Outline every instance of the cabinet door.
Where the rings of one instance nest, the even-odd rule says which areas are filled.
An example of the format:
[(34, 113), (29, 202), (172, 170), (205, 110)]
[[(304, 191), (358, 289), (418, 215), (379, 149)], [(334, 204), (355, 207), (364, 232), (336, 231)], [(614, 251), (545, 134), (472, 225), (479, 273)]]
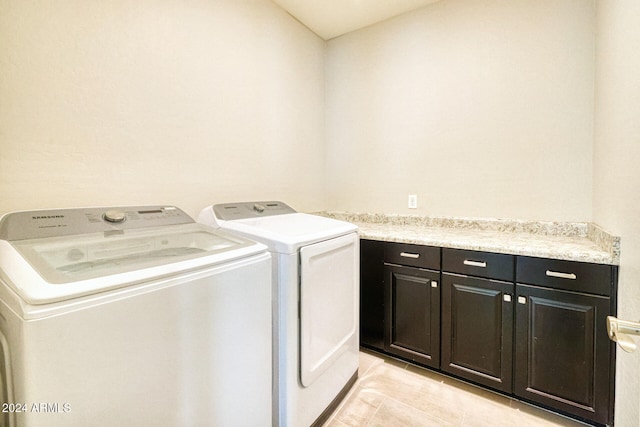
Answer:
[(383, 256), (385, 243), (380, 241), (366, 240), (361, 240), (360, 263), (360, 344), (364, 346), (380, 350), (384, 350), (384, 275)]
[(442, 284), (442, 369), (447, 372), (501, 391), (512, 392), (513, 296), (514, 284), (445, 273), (443, 273)]
[(610, 385), (610, 375), (611, 348), (606, 329), (606, 318), (610, 309), (610, 298), (522, 285), (517, 285), (515, 377), (515, 393), (524, 398), (603, 424), (609, 423)]
[(385, 293), (387, 304), (385, 310), (385, 349), (389, 352), (427, 366), (439, 368), (440, 342), (440, 299), (439, 272), (432, 271), (409, 267), (385, 265)]

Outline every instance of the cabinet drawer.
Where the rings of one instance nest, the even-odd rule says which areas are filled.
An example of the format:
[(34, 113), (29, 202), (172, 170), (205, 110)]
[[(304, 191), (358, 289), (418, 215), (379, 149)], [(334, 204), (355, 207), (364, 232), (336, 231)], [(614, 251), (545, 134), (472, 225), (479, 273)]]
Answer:
[(516, 279), (518, 283), (538, 285), (557, 289), (611, 296), (612, 278), (612, 267), (608, 265), (586, 263), (580, 262), (517, 256)]
[(444, 271), (468, 275), (509, 281), (513, 281), (514, 277), (514, 256), (512, 255), (483, 252), (448, 248), (443, 248), (442, 270)]
[(418, 267), (439, 270), (440, 268), (440, 248), (436, 247), (410, 244), (389, 242), (385, 244), (384, 255), (384, 262), (394, 264)]

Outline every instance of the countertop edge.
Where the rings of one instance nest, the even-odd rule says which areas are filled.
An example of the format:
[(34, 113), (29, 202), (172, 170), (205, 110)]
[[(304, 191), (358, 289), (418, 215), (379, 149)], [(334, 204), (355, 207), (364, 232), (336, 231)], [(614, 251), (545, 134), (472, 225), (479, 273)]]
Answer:
[(423, 217), (410, 215), (368, 214), (328, 211), (315, 213), (316, 214), (353, 223), (359, 227), (360, 238), (365, 239), (472, 250), (582, 262), (612, 265), (619, 265), (620, 253), (620, 238), (613, 235), (594, 223), (511, 220), (484, 218)]

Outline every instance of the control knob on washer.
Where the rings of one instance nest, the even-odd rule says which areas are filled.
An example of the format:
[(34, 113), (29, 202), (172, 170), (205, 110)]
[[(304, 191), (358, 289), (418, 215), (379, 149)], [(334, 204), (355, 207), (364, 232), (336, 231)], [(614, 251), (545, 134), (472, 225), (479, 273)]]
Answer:
[(260, 204), (254, 204), (253, 208), (256, 212), (260, 213), (264, 212), (265, 208), (266, 207)]
[(110, 211), (106, 211), (103, 215), (103, 218), (107, 221), (113, 223), (120, 223), (124, 221), (126, 217), (124, 212), (117, 210), (108, 210)]

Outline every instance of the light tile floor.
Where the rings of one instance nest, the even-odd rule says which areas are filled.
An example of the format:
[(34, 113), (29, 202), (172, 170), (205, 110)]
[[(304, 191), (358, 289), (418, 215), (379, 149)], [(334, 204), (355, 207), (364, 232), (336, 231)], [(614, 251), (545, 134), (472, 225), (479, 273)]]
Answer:
[(359, 378), (347, 396), (323, 427), (403, 427), (412, 426), (513, 427), (542, 427), (549, 426), (584, 427), (584, 424), (457, 380), (446, 376), (368, 351), (361, 351), (360, 358)]

